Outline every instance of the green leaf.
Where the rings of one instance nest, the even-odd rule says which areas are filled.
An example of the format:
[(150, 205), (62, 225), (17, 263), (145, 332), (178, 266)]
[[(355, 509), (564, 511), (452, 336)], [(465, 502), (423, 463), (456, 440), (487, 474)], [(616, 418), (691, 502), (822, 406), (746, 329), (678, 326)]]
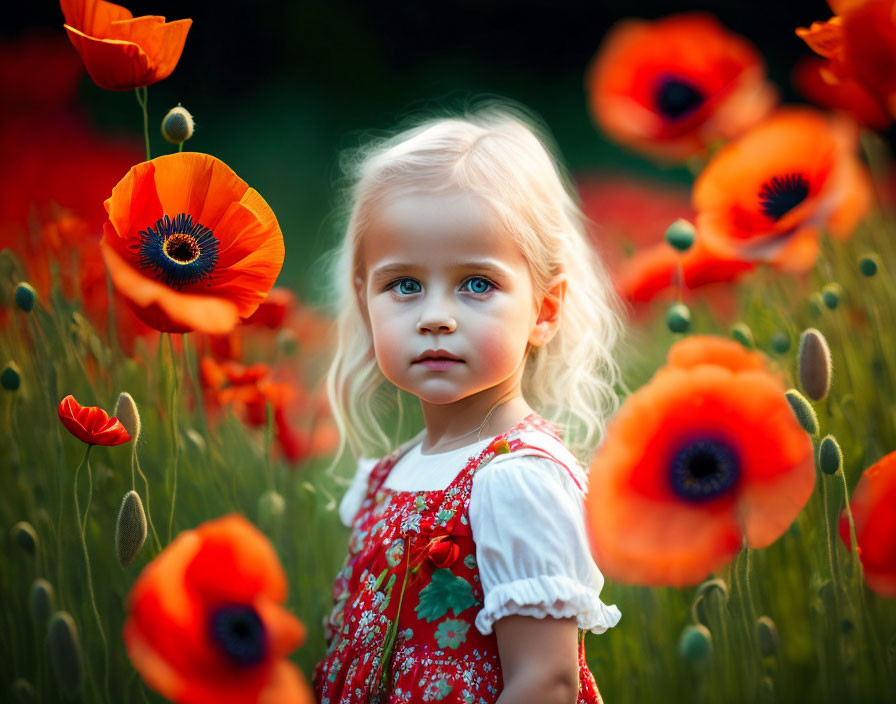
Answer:
[(432, 622), (442, 617), (451, 609), (456, 616), (466, 609), (479, 603), (472, 593), (472, 586), (465, 578), (455, 576), (449, 569), (434, 569), (431, 582), (420, 591), (418, 604), (415, 608), (418, 617), (427, 621)]

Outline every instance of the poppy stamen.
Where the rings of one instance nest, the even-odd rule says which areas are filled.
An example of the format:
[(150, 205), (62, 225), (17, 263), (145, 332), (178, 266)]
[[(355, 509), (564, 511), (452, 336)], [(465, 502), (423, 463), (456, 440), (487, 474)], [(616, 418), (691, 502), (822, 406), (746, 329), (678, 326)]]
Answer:
[(211, 229), (193, 221), (192, 215), (180, 213), (173, 220), (167, 215), (157, 221), (154, 227), (148, 227), (139, 233), (142, 241), (139, 247), (138, 263), (141, 269), (151, 269), (162, 282), (179, 290), (184, 286), (196, 283), (210, 276), (214, 270), (218, 260), (218, 242)]
[(792, 173), (781, 177), (777, 176), (773, 177), (760, 188), (759, 197), (763, 214), (776, 221), (798, 205), (809, 195), (809, 181), (802, 173)]
[(252, 666), (264, 661), (267, 654), (268, 642), (265, 626), (257, 612), (252, 606), (241, 604), (229, 604), (220, 606), (211, 613), (208, 622), (209, 635), (214, 644), (238, 665), (245, 666)]
[(653, 97), (657, 110), (665, 117), (671, 120), (679, 120), (687, 117), (701, 107), (705, 101), (705, 97), (699, 88), (689, 80), (673, 74), (663, 74), (657, 79), (653, 93)]
[(669, 476), (672, 490), (679, 497), (687, 501), (700, 502), (718, 498), (733, 488), (740, 477), (740, 465), (737, 453), (726, 443), (713, 438), (692, 441), (674, 455)]

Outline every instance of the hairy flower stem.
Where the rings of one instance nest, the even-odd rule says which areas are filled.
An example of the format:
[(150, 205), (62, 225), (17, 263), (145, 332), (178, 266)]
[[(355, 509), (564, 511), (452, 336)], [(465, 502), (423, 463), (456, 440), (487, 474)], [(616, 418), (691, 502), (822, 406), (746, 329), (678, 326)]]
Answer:
[(144, 135), (145, 141), (146, 159), (148, 162), (151, 158), (149, 138), (148, 117), (148, 88), (144, 86), (135, 88), (137, 102), (141, 107), (143, 114)]
[(104, 674), (104, 684), (105, 700), (111, 702), (109, 679), (110, 675), (109, 666), (109, 655), (108, 646), (99, 611), (96, 602), (92, 578), (90, 561), (86, 541), (86, 526), (90, 502), (88, 498), (88, 504), (84, 517), (84, 522), (82, 523), (78, 498), (78, 476), (81, 468), (86, 462), (89, 477), (91, 473), (89, 461), (89, 455), (93, 445), (88, 445), (85, 455), (75, 472), (73, 491), (76, 518), (86, 569), (88, 591), (92, 608), (100, 634), (103, 648), (105, 665)]
[(171, 507), (169, 516), (167, 542), (170, 543), (172, 539), (177, 490), (179, 454), (179, 440), (176, 419), (176, 414), (179, 397), (179, 384), (178, 363), (175, 355), (171, 333), (167, 333), (169, 349), (172, 367), (173, 382), (170, 408), (171, 430), (174, 453)]
[(149, 525), (153, 535), (156, 546), (158, 552), (161, 552), (162, 548), (159, 538), (151, 517), (150, 506), (150, 496), (148, 480), (140, 466), (135, 444), (132, 451), (132, 477), (135, 465), (137, 471), (143, 480), (145, 488), (145, 509)]

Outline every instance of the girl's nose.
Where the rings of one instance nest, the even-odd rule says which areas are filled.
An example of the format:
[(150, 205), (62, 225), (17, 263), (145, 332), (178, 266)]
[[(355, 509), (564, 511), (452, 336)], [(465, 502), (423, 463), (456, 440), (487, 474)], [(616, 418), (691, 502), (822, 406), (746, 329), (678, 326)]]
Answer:
[(422, 334), (429, 333), (453, 333), (457, 326), (456, 322), (445, 306), (429, 306), (421, 315), (420, 319), (417, 324), (417, 331)]

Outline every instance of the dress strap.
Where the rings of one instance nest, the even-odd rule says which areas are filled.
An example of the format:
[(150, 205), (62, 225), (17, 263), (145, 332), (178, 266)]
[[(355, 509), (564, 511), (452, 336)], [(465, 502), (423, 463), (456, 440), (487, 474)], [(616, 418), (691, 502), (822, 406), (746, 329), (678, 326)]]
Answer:
[(368, 496), (375, 495), (380, 489), (385, 482), (392, 468), (404, 455), (409, 450), (424, 436), (425, 429), (413, 437), (400, 445), (391, 452), (383, 457), (371, 470), (368, 480)]

